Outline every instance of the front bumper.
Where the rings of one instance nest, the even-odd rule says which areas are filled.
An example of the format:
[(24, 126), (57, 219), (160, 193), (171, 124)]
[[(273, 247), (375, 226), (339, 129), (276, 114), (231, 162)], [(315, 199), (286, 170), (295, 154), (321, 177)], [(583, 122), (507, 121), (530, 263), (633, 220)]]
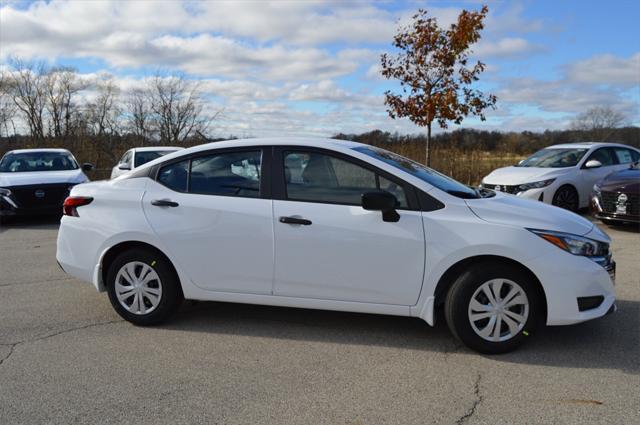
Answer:
[[(615, 291), (614, 287), (615, 271), (615, 262), (611, 261), (604, 267), (585, 257), (577, 256), (559, 250), (555, 253), (547, 254), (532, 261), (529, 265), (542, 284), (547, 302), (547, 325), (566, 325), (578, 323), (601, 317), (607, 314), (615, 303)], [(596, 307), (580, 311), (578, 298), (599, 297), (603, 298), (602, 302)]]
[(620, 214), (614, 211), (614, 209), (610, 207), (610, 211), (604, 211), (603, 204), (602, 206), (601, 199), (596, 195), (592, 195), (590, 202), (590, 209), (593, 216), (598, 219), (602, 220), (613, 221), (622, 223), (625, 222), (636, 223), (640, 223), (640, 215), (624, 214)]

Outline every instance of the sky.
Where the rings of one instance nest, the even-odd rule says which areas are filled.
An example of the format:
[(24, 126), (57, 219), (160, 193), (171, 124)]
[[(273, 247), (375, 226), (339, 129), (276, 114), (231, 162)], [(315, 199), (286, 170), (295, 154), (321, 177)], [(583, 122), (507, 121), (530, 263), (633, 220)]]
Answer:
[(212, 128), (212, 136), (253, 137), (287, 135), (331, 136), (339, 132), (360, 133), (377, 129), (409, 135), (425, 131), (406, 119), (394, 120), (388, 116), (384, 102), (384, 90), (398, 90), (397, 82), (385, 80), (379, 73), (380, 53), (393, 53), (392, 39), (399, 26), (407, 22), (420, 7), (427, 10), (443, 27), (452, 24), (462, 9), (477, 10), (485, 3), (490, 8), (481, 39), (473, 48), (473, 57), (488, 65), (477, 87), (498, 97), (497, 110), (488, 111), (486, 122), (470, 116), (460, 125), (450, 124), (449, 131), (460, 127), (506, 131), (539, 131), (568, 128), (575, 116), (594, 106), (609, 106), (623, 113), (629, 125), (640, 125), (640, 1), (462, 1), (194, 1), (149, 0), (137, 1), (22, 1), (0, 0), (0, 66), (6, 66), (10, 57), (46, 61), (52, 66), (70, 66), (89, 77), (108, 73), (114, 75), (124, 93), (158, 72), (180, 73), (199, 82), (210, 111), (222, 111)]

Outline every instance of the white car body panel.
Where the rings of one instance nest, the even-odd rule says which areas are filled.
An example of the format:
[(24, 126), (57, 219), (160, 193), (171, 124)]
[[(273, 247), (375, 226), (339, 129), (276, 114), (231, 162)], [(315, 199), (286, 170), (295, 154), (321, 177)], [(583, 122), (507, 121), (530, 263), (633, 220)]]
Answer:
[[(186, 270), (191, 280), (196, 286), (209, 291), (238, 292), (257, 294), (271, 294), (273, 283), (273, 248), (272, 201), (267, 199), (244, 198), (183, 193), (177, 193), (154, 181), (149, 181), (142, 203), (146, 217), (156, 235), (167, 248), (172, 257)], [(159, 207), (150, 205), (153, 199), (170, 199), (180, 203), (180, 208)]]
[[(122, 242), (139, 241), (154, 246), (167, 256), (177, 271), (185, 298), (421, 317), (430, 324), (434, 324), (434, 299), (438, 283), (445, 272), (460, 261), (478, 256), (496, 256), (510, 259), (526, 267), (541, 283), (547, 302), (547, 324), (554, 325), (575, 323), (604, 315), (616, 299), (613, 285), (605, 269), (590, 259), (566, 253), (526, 229), (537, 228), (570, 232), (607, 242), (609, 238), (585, 219), (560, 209), (502, 194), (489, 198), (465, 200), (450, 195), (390, 165), (350, 149), (360, 145), (348, 142), (298, 138), (238, 140), (199, 146), (152, 161), (147, 167), (190, 153), (234, 147), (284, 145), (320, 147), (351, 155), (396, 175), (444, 203), (445, 208), (427, 212), (398, 210), (401, 218), (397, 223), (382, 222), (380, 213), (353, 206), (248, 198), (177, 193), (148, 178), (120, 178), (110, 181), (75, 186), (71, 196), (91, 196), (95, 199), (89, 206), (79, 208), (80, 217), (63, 217), (58, 238), (57, 260), (69, 274), (94, 284), (98, 290), (105, 290), (100, 269), (103, 256), (108, 249)], [(597, 309), (579, 313), (576, 296), (605, 295), (605, 302)], [(313, 226), (289, 225), (278, 222), (278, 217), (297, 215), (313, 220)], [(151, 207), (151, 200), (169, 198), (181, 204), (179, 208)]]
[[(275, 266), (274, 295), (305, 298), (330, 299), (380, 304), (413, 305), (417, 302), (424, 270), (425, 253), (422, 217), (419, 211), (399, 211), (402, 219), (396, 223), (382, 223), (380, 211), (367, 211), (355, 206), (275, 200), (274, 206), (275, 248)], [(310, 219), (313, 224), (309, 226), (285, 224), (277, 221), (282, 216)]]
[(499, 168), (493, 171), (482, 179), (483, 184), (511, 186), (537, 182), (552, 179), (556, 179), (552, 184), (544, 188), (532, 189), (518, 193), (517, 196), (538, 201), (542, 194), (544, 203), (551, 204), (557, 189), (566, 184), (573, 186), (577, 190), (579, 197), (579, 208), (583, 208), (589, 205), (590, 194), (594, 184), (601, 180), (609, 174), (629, 167), (629, 163), (587, 169), (582, 167), (587, 161), (589, 157), (595, 150), (605, 147), (623, 147), (640, 153), (638, 149), (626, 145), (611, 143), (591, 143), (583, 144), (575, 143), (550, 146), (547, 148), (577, 148), (588, 149), (576, 166), (563, 168), (520, 167), (514, 166)]

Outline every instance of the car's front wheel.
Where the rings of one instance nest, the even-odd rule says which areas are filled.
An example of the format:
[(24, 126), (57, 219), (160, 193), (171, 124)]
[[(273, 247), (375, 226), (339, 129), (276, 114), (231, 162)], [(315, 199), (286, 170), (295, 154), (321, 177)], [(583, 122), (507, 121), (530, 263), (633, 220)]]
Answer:
[(553, 197), (552, 201), (552, 205), (574, 212), (578, 211), (579, 207), (579, 194), (573, 186), (569, 185), (563, 185), (556, 191)]
[(145, 326), (157, 324), (167, 319), (179, 306), (183, 298), (178, 279), (175, 272), (166, 258), (150, 250), (138, 249), (132, 249), (119, 254), (108, 268), (107, 277), (107, 291), (112, 305), (118, 314), (126, 320), (137, 325)]
[(540, 296), (536, 284), (528, 274), (510, 264), (493, 262), (476, 264), (460, 275), (453, 284), (448, 293), (445, 304), (445, 314), (448, 325), (454, 335), (467, 346), (482, 353), (493, 354), (508, 352), (520, 346), (535, 329), (539, 321), (542, 308)]

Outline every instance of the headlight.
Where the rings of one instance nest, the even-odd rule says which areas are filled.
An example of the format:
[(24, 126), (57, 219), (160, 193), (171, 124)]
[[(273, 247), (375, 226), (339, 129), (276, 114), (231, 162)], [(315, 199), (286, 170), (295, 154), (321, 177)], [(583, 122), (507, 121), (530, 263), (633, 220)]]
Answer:
[(9, 196), (13, 193), (8, 189), (4, 188), (0, 188), (0, 196)]
[(595, 257), (600, 258), (609, 256), (609, 244), (580, 236), (567, 233), (532, 229), (527, 229), (532, 232), (561, 249), (562, 249), (574, 255), (589, 257)]
[(593, 194), (598, 197), (601, 197), (601, 189), (599, 185), (598, 184), (594, 184), (593, 189)]
[(553, 183), (555, 181), (555, 177), (554, 179), (550, 179), (531, 183), (527, 183), (519, 185), (517, 189), (520, 193), (527, 190), (546, 187)]

